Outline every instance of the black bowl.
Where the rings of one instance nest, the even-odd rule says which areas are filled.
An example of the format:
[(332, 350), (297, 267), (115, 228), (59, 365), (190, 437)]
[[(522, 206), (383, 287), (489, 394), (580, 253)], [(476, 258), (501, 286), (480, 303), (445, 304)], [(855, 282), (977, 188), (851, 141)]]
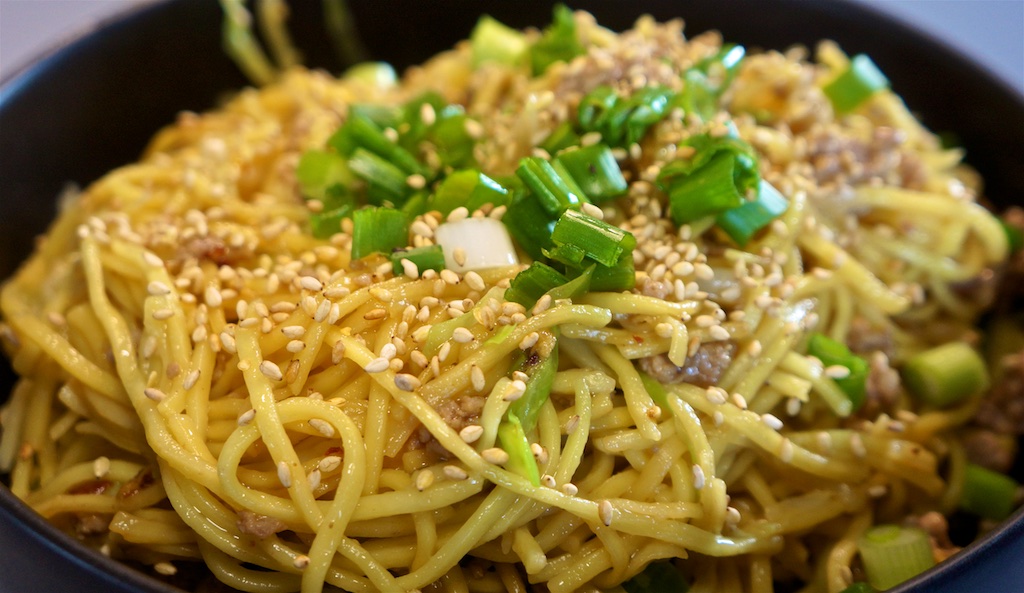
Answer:
[[(220, 49), (220, 8), (211, 0), (174, 0), (135, 8), (21, 72), (0, 86), (0, 238), (0, 278), (10, 275), (30, 251), (33, 238), (44, 230), (55, 213), (55, 197), (66, 183), (88, 184), (108, 170), (136, 159), (149, 137), (182, 110), (208, 110), (226, 93), (246, 83)], [(717, 28), (727, 39), (753, 47), (782, 49), (831, 37), (851, 53), (868, 52), (891, 79), (894, 88), (934, 131), (954, 130), (967, 150), (968, 160), (986, 179), (988, 197), (999, 207), (1024, 197), (1024, 98), (974, 64), (925, 35), (862, 6), (843, 1), (811, 2), (804, 0), (647, 0), (640, 2), (597, 0), (572, 4), (592, 11), (602, 24), (621, 31), (643, 11), (661, 19), (684, 16), (689, 34)], [(56, 530), (0, 486), (0, 589), (3, 593), (53, 591), (121, 593), (134, 592), (170, 593), (177, 590), (91, 551)], [(359, 30), (372, 56), (403, 67), (423, 60), (467, 35), (483, 7), (473, 0), (419, 1), (352, 2)], [(896, 589), (900, 592), (1024, 591), (1024, 510), (1020, 512), (949, 561)], [(318, 2), (293, 2), (293, 28), (308, 64), (337, 71), (343, 66), (334, 58), (321, 23)], [(549, 21), (551, 5), (546, 1), (489, 4), (487, 11), (512, 26), (538, 25)], [(0, 400), (8, 393), (14, 378), (6, 364), (0, 364)]]

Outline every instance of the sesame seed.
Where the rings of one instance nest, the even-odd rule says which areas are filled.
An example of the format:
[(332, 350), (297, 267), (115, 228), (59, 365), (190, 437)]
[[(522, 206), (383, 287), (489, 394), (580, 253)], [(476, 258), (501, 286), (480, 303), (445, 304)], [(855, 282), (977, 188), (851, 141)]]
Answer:
[(419, 379), (413, 375), (403, 373), (395, 375), (395, 384), (400, 390), (408, 392), (414, 391), (420, 387), (421, 383)]
[(163, 267), (164, 263), (162, 259), (154, 253), (149, 251), (143, 251), (143, 257), (144, 261), (149, 265), (153, 267)]
[(517, 400), (522, 397), (526, 390), (526, 386), (524, 382), (520, 380), (512, 380), (505, 389), (503, 397), (503, 400), (511, 402)]
[(153, 311), (152, 316), (154, 319), (162, 321), (171, 318), (174, 314), (173, 310), (169, 308), (161, 308)]
[(335, 430), (333, 426), (325, 420), (315, 418), (308, 421), (311, 427), (327, 438), (332, 438), (335, 434)]
[(700, 466), (696, 464), (692, 466), (692, 471), (694, 482), (694, 487), (696, 490), (700, 490), (704, 487), (706, 480), (705, 474), (703, 470)]
[(323, 285), (320, 280), (312, 276), (304, 276), (299, 279), (299, 284), (301, 288), (309, 291), (318, 292), (323, 290)]
[(709, 328), (708, 331), (709, 336), (715, 341), (721, 341), (728, 340), (731, 336), (728, 330), (724, 327), (720, 325), (716, 325)]
[(329, 315), (333, 304), (330, 300), (325, 299), (320, 301), (315, 312), (313, 317), (315, 321), (319, 323), (324, 321)]
[(177, 569), (172, 563), (165, 561), (160, 562), (156, 562), (153, 566), (154, 571), (164, 576), (172, 576), (177, 573)]
[(473, 333), (468, 329), (463, 327), (459, 327), (454, 330), (452, 337), (455, 342), (464, 344), (473, 341), (474, 337)]
[(324, 291), (324, 296), (330, 299), (335, 299), (347, 297), (351, 294), (350, 288), (337, 286), (338, 287), (330, 287)]
[(332, 351), (331, 355), (332, 363), (336, 365), (341, 363), (344, 357), (345, 352), (346, 348), (344, 343), (339, 339), (332, 347)]
[(506, 451), (497, 447), (489, 448), (481, 452), (481, 457), (489, 463), (497, 465), (502, 465), (508, 462), (510, 457)]
[(431, 470), (425, 469), (418, 472), (415, 481), (415, 486), (417, 490), (422, 492), (431, 486), (435, 480), (435, 475)]
[(290, 338), (297, 338), (301, 337), (305, 334), (306, 330), (305, 326), (297, 325), (291, 325), (280, 328), (284, 336)]
[(364, 366), (364, 370), (368, 373), (377, 373), (382, 372), (388, 369), (390, 365), (390, 360), (380, 357), (372, 360)]
[(237, 421), (238, 426), (245, 426), (251, 423), (254, 418), (256, 413), (255, 409), (249, 409), (238, 416)]
[(556, 488), (557, 484), (555, 477), (549, 474), (544, 474), (540, 479), (540, 483), (544, 486), (550, 488)]
[(439, 276), (442, 281), (446, 284), (451, 285), (455, 285), (459, 284), (460, 280), (458, 274), (449, 269), (445, 269), (440, 271)]
[(468, 476), (467, 472), (461, 467), (453, 465), (447, 465), (443, 467), (443, 472), (446, 477), (453, 480), (463, 480), (469, 477)]
[(655, 327), (655, 332), (659, 337), (664, 338), (670, 338), (674, 331), (673, 327), (670, 323), (660, 322)]
[(731, 397), (733, 403), (739, 408), (743, 410), (747, 410), (747, 402), (745, 398), (742, 394), (737, 393), (733, 393)]
[(888, 488), (884, 485), (880, 484), (876, 485), (870, 486), (867, 490), (868, 495), (872, 498), (880, 498), (886, 495)]
[(104, 456), (100, 456), (93, 461), (93, 476), (98, 479), (105, 477), (110, 470), (111, 462), (109, 458)]
[(468, 210), (465, 206), (460, 206), (452, 210), (449, 214), (447, 218), (447, 222), (455, 222), (463, 220), (467, 218), (470, 214)]
[(780, 450), (780, 458), (783, 462), (788, 463), (792, 462), (794, 454), (794, 446), (792, 442), (787, 438), (783, 438)]
[(544, 294), (536, 303), (532, 310), (532, 314), (537, 315), (547, 310), (551, 306), (552, 302), (552, 297), (548, 294)]
[(158, 281), (150, 281), (147, 286), (147, 291), (150, 295), (155, 296), (163, 296), (167, 295), (171, 293), (171, 289), (167, 285), (162, 282)]
[(410, 230), (414, 235), (429, 238), (433, 238), (434, 232), (430, 226), (422, 220), (415, 220), (410, 226)]
[(300, 352), (305, 348), (306, 344), (300, 340), (290, 340), (286, 346), (286, 350), (291, 353), (296, 353)]
[(259, 369), (263, 375), (272, 380), (277, 381), (281, 381), (283, 378), (283, 374), (279, 366), (275, 363), (268, 360), (264, 360), (259, 364)]
[(848, 367), (841, 365), (830, 365), (824, 369), (825, 375), (833, 379), (842, 379), (848, 377), (851, 371)]
[(536, 345), (540, 337), (538, 332), (532, 332), (525, 336), (520, 342), (518, 346), (520, 350), (526, 350), (531, 348)]
[(340, 467), (342, 461), (341, 457), (333, 455), (323, 457), (318, 464), (318, 468), (323, 472), (331, 473)]
[(198, 380), (200, 376), (200, 369), (194, 369), (187, 374), (183, 380), (182, 386), (185, 390), (189, 390), (195, 385)]
[(582, 212), (599, 220), (603, 220), (604, 216), (603, 210), (599, 207), (593, 204), (586, 202), (584, 202), (581, 208)]
[(479, 425), (468, 425), (458, 432), (461, 439), (467, 443), (472, 443), (477, 441), (483, 434), (483, 427)]
[(419, 278), (419, 271), (418, 267), (415, 263), (410, 260), (406, 258), (401, 258), (400, 263), (403, 269), (403, 273), (408, 277), (412, 279), (416, 279)]
[(387, 316), (387, 311), (382, 308), (376, 308), (369, 311), (364, 315), (364, 319), (372, 321), (382, 319)]
[(577, 495), (579, 491), (577, 486), (571, 483), (572, 482), (568, 482), (562, 485), (561, 489), (563, 493), (569, 496), (573, 496)]
[(786, 403), (786, 411), (787, 415), (791, 416), (797, 416), (800, 412), (802, 405), (801, 399), (793, 398), (789, 398)]
[(598, 505), (598, 516), (599, 518), (605, 526), (610, 526), (614, 517), (614, 508), (609, 500), (601, 500)]
[(392, 342), (387, 343), (381, 348), (379, 356), (386, 359), (390, 361), (392, 359), (396, 356), (397, 352), (397, 347)]
[(277, 463), (277, 472), (280, 483), (286, 488), (290, 488), (292, 484), (291, 475), (288, 465), (284, 460)]
[(310, 563), (310, 559), (308, 556), (301, 554), (295, 556), (292, 563), (294, 568), (301, 570), (307, 568)]
[(214, 286), (208, 286), (204, 292), (204, 301), (208, 306), (218, 308), (222, 306), (223, 300), (220, 290)]
[(406, 178), (406, 184), (410, 187), (414, 189), (422, 189), (426, 184), (426, 180), (424, 176), (418, 173), (410, 175)]
[(850, 438), (850, 447), (853, 454), (857, 457), (862, 459), (867, 456), (867, 451), (860, 434), (853, 433)]
[(486, 378), (481, 368), (475, 364), (471, 366), (471, 380), (474, 390), (479, 393), (485, 389), (486, 385)]
[(464, 266), (467, 260), (467, 256), (464, 248), (460, 246), (455, 248), (452, 253), (452, 257), (459, 266)]
[(315, 490), (319, 487), (321, 483), (322, 475), (319, 470), (313, 470), (308, 474), (307, 479), (308, 484), (311, 490)]
[(761, 419), (764, 424), (770, 428), (777, 431), (782, 429), (784, 425), (782, 421), (777, 417), (769, 413), (761, 414)]
[(712, 387), (707, 388), (705, 394), (708, 401), (719, 406), (727, 402), (727, 393), (722, 389), (713, 385)]
[(474, 271), (469, 271), (464, 275), (464, 279), (472, 290), (482, 291), (486, 288), (486, 284), (480, 275)]
[(735, 525), (739, 523), (742, 517), (739, 511), (735, 508), (731, 506), (727, 506), (725, 518), (726, 522), (731, 525)]
[(749, 355), (753, 357), (756, 357), (760, 355), (762, 351), (762, 345), (760, 341), (754, 338), (748, 345), (746, 350)]
[(157, 388), (153, 387), (149, 387), (144, 389), (144, 395), (151, 400), (158, 403), (162, 401), (166, 398), (166, 394), (161, 390)]
[(566, 434), (570, 434), (574, 432), (578, 426), (580, 421), (580, 416), (577, 414), (571, 415), (566, 423), (565, 430)]
[(713, 421), (716, 426), (720, 426), (725, 422), (724, 414), (720, 411), (716, 410), (713, 415)]

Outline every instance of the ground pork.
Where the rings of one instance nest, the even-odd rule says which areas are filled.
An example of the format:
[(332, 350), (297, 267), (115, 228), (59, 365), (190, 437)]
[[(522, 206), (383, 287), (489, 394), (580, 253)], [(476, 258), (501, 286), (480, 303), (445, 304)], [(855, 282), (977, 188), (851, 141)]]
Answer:
[(706, 388), (716, 384), (724, 371), (730, 364), (736, 349), (736, 343), (730, 340), (705, 343), (701, 345), (694, 354), (685, 360), (683, 366), (678, 366), (671, 362), (666, 354), (661, 354), (643, 358), (639, 362), (640, 368), (660, 382), (665, 384), (680, 383), (687, 383)]

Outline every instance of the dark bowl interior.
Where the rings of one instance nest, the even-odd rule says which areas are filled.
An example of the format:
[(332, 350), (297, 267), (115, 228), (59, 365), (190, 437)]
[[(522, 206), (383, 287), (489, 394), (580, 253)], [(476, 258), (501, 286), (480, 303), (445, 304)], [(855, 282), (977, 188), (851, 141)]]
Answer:
[[(7, 80), (0, 89), (0, 278), (10, 275), (29, 252), (34, 237), (44, 231), (55, 212), (55, 197), (67, 182), (86, 185), (114, 167), (135, 160), (150, 136), (182, 110), (206, 110), (246, 82), (220, 49), (220, 14), (218, 4), (207, 0), (172, 0), (129, 10), (95, 33), (82, 37)], [(571, 4), (592, 11), (602, 24), (618, 31), (629, 26), (643, 12), (662, 20), (683, 16), (689, 35), (717, 28), (729, 40), (754, 48), (782, 49), (831, 37), (850, 53), (868, 52), (890, 78), (894, 88), (933, 131), (955, 131), (967, 151), (969, 161), (986, 178), (988, 198), (1002, 208), (1024, 197), (1024, 98), (930, 37), (863, 7), (842, 1), (810, 2), (803, 0), (645, 0), (641, 2), (596, 0)], [(0, 487), (0, 591), (165, 592), (178, 591), (90, 551), (58, 532)], [(416, 63), (467, 36), (483, 7), (473, 0), (434, 2), (379, 0), (351, 3), (361, 35), (372, 56), (401, 67)], [(896, 590), (947, 593), (972, 590), (1024, 591), (1024, 515), (1024, 510), (950, 561)], [(292, 2), (292, 28), (308, 64), (337, 72), (343, 66), (333, 55), (321, 23), (319, 2)], [(550, 18), (550, 2), (505, 2), (487, 5), (488, 12), (515, 27), (546, 24)], [(5, 362), (0, 365), (0, 401), (8, 394), (14, 378)]]

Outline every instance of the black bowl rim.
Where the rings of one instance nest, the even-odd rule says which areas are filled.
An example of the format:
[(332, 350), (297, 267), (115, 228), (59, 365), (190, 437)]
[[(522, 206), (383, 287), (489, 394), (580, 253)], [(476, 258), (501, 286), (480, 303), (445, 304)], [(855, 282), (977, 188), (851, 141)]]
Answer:
[[(65, 534), (14, 495), (6, 484), (0, 482), (0, 511), (14, 518), (29, 535), (76, 566), (119, 585), (129, 585), (143, 593), (181, 593), (180, 589), (166, 584), (143, 572), (108, 557)], [(17, 65), (0, 80), (0, 111), (9, 99), (23, 86), (31, 85), (36, 76), (45, 75), (51, 62), (97, 35), (101, 35), (112, 25), (125, 22), (175, 0), (135, 0), (137, 1), (94, 21), (68, 31), (53, 43)], [(870, 18), (882, 23), (891, 30), (907, 36), (917, 45), (928, 46), (937, 54), (937, 58), (978, 72), (982, 81), (1013, 101), (1024, 112), (1024, 89), (1019, 89), (987, 66), (953, 48), (942, 39), (897, 15), (885, 13), (878, 7), (849, 0), (831, 0), (825, 10), (852, 14), (858, 18)], [(1024, 505), (996, 527), (936, 567), (892, 589), (890, 593), (922, 593), (949, 575), (966, 573), (987, 554), (1003, 543), (1012, 539), (1024, 540)], [(783, 3), (797, 5), (797, 0), (778, 0)]]

